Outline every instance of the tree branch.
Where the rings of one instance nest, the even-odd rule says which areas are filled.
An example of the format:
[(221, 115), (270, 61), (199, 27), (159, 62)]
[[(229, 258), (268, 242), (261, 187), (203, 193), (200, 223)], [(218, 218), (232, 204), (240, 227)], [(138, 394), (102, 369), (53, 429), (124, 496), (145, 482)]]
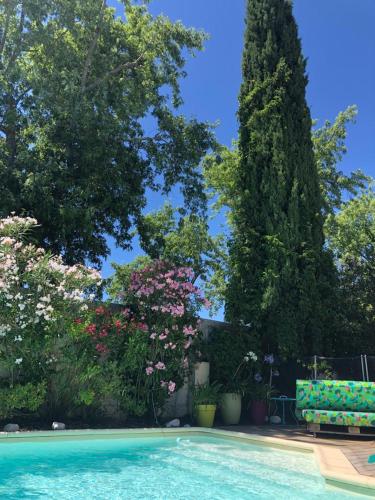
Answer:
[(22, 36), (24, 27), (25, 15), (23, 3), (22, 4), (22, 8), (20, 17), (19, 30), (19, 41), (18, 46), (15, 47), (8, 64), (6, 70), (6, 74), (15, 61), (17, 57), (17, 52), (19, 53), (22, 42)]
[(90, 90), (101, 85), (104, 82), (111, 76), (117, 74), (123, 70), (132, 68), (137, 66), (144, 57), (142, 53), (138, 58), (133, 61), (126, 62), (121, 64), (107, 73), (107, 74), (88, 85), (86, 86), (85, 90)]
[(93, 57), (101, 31), (101, 26), (103, 21), (104, 11), (106, 7), (106, 0), (103, 0), (100, 8), (98, 21), (92, 41), (88, 50), (87, 57), (85, 63), (81, 81), (81, 94), (85, 91), (88, 74), (91, 66)]
[(10, 4), (10, 1), (7, 5), (8, 8), (5, 22), (4, 27), (3, 35), (2, 35), (0, 43), (0, 56), (2, 55), (5, 45), (7, 34), (9, 26), (10, 19), (11, 13), (11, 9), (9, 8)]

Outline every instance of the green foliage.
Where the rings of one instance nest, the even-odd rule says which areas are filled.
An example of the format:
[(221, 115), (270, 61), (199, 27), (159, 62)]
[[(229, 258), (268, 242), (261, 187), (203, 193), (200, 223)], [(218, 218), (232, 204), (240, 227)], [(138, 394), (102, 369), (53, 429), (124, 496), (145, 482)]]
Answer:
[(82, 350), (82, 342), (67, 338), (63, 349), (59, 353), (59, 361), (57, 366), (50, 376), (48, 391), (46, 395), (46, 404), (42, 414), (48, 417), (58, 415), (62, 418), (87, 418), (89, 412), (100, 418), (105, 412), (103, 404), (107, 396), (116, 394), (115, 389), (119, 382), (117, 378), (115, 367), (110, 365), (100, 366), (95, 362), (95, 358), (89, 354), (89, 350)]
[(153, 259), (164, 259), (178, 266), (186, 266), (191, 267), (194, 271), (196, 279), (200, 278), (204, 280), (206, 279), (210, 269), (216, 265), (218, 260), (217, 254), (221, 241), (220, 237), (213, 238), (209, 236), (207, 223), (201, 218), (195, 215), (190, 215), (178, 218), (176, 216), (176, 212), (171, 205), (167, 203), (161, 210), (148, 214), (142, 218), (140, 231), (141, 239), (141, 248)]
[(248, 392), (248, 394), (250, 401), (260, 401), (269, 402), (270, 398), (274, 396), (276, 392), (274, 388), (269, 384), (260, 383), (256, 383), (251, 385), (251, 389)]
[[(345, 143), (348, 133), (348, 124), (354, 123), (358, 111), (356, 106), (350, 106), (345, 110), (339, 113), (333, 123), (326, 121), (323, 127), (312, 129), (312, 137), (315, 161), (317, 165), (324, 204), (325, 215), (332, 213), (341, 206), (344, 194), (356, 195), (372, 180), (360, 170), (347, 174), (340, 170), (338, 165), (348, 150)], [(235, 173), (238, 167), (240, 159), (239, 155), (238, 142), (234, 141), (231, 149), (223, 146), (217, 148), (215, 152), (206, 156), (203, 163), (206, 185), (210, 197), (214, 199), (213, 209), (219, 210), (223, 207), (227, 209), (228, 222), (231, 223), (231, 210), (234, 206), (236, 195)]]
[(308, 351), (320, 341), (322, 332), (320, 276), (323, 248), (323, 221), (321, 213), (322, 201), (311, 136), (311, 119), (305, 96), (306, 83), (305, 64), (290, 3), (283, 0), (249, 0), (248, 4), (243, 62), (243, 80), (240, 96), (239, 119), (240, 123), (239, 150), (240, 161), (234, 176), (234, 190), (237, 194), (233, 202), (233, 236), (230, 248), (231, 273), (226, 305), (226, 315), (228, 319), (250, 324), (262, 336), (262, 346), (265, 351), (278, 351), (285, 357)]
[(120, 391), (111, 391), (112, 395), (119, 403), (122, 410), (132, 416), (156, 415), (162, 408), (168, 397), (181, 387), (189, 366), (189, 353), (197, 334), (197, 312), (205, 300), (194, 283), (194, 272), (188, 267), (175, 267), (168, 262), (156, 260), (142, 265), (138, 262), (130, 271), (131, 266), (118, 275), (115, 285), (116, 299), (122, 306), (111, 308), (99, 306), (84, 321), (78, 320), (75, 337), (89, 339), (87, 350), (91, 359), (96, 359), (100, 367), (105, 369), (109, 362), (116, 368), (116, 376), (122, 383)]
[(3, 419), (22, 414), (34, 413), (39, 409), (44, 402), (46, 394), (46, 384), (42, 382), (38, 384), (28, 383), (22, 385), (18, 384), (11, 387), (3, 388), (0, 389), (0, 418)]
[(203, 162), (204, 175), (209, 198), (214, 198), (214, 202), (212, 208), (217, 211), (223, 208), (227, 209), (227, 215), (229, 223), (231, 222), (231, 210), (234, 206), (234, 202), (236, 197), (236, 191), (235, 174), (239, 164), (239, 157), (238, 142), (233, 140), (232, 148), (221, 146), (216, 148), (215, 152), (206, 156)]
[[(348, 134), (348, 124), (354, 123), (357, 112), (356, 106), (350, 106), (338, 115), (333, 123), (326, 121), (322, 127), (313, 129), (312, 136), (315, 160), (317, 165), (323, 197), (323, 213), (325, 217), (324, 233), (327, 239), (328, 249), (323, 255), (322, 269), (320, 285), (323, 294), (326, 298), (326, 308), (321, 313), (324, 317), (321, 324), (330, 324), (329, 330), (321, 335), (324, 339), (319, 339), (313, 351), (323, 354), (357, 354), (361, 352), (372, 352), (372, 320), (368, 312), (372, 307), (360, 306), (362, 297), (367, 297), (362, 303), (371, 305), (371, 279), (363, 264), (354, 264), (350, 257), (352, 250), (357, 256), (363, 251), (368, 252), (369, 243), (368, 230), (363, 227), (370, 219), (363, 216), (363, 210), (370, 211), (370, 207), (361, 199), (363, 188), (372, 180), (358, 170), (347, 175), (339, 169), (339, 164), (347, 150), (345, 142)], [(229, 224), (232, 225), (235, 195), (234, 176), (239, 164), (239, 155), (238, 144), (234, 143), (232, 149), (222, 147), (218, 154), (208, 155), (204, 162), (206, 183), (211, 197), (215, 199), (214, 206), (215, 210), (226, 209)], [(222, 268), (222, 275), (216, 286), (221, 296), (225, 296), (228, 266)], [(348, 196), (353, 200), (350, 209), (344, 201)], [(336, 270), (332, 265), (331, 252), (335, 258)], [(370, 190), (368, 194), (368, 202), (373, 196)], [(344, 263), (341, 254), (347, 254)], [(350, 210), (349, 220), (346, 214)]]
[(336, 257), (342, 265), (351, 260), (357, 261), (370, 266), (374, 264), (375, 222), (375, 190), (371, 188), (341, 206), (341, 210), (335, 214), (330, 215), (327, 220), (327, 239), (328, 243), (335, 253)]
[[(355, 118), (357, 111), (356, 106), (350, 106), (344, 111), (339, 113), (333, 124), (328, 121), (321, 128), (313, 129), (312, 134), (315, 161), (318, 169), (321, 191), (323, 198), (323, 215), (332, 217), (325, 226), (325, 234), (328, 238), (330, 234), (329, 226), (336, 211), (340, 208), (344, 198), (348, 195), (356, 196), (360, 191), (371, 179), (358, 170), (347, 175), (339, 169), (339, 163), (346, 152), (347, 127)], [(231, 149), (223, 146), (213, 154), (207, 155), (203, 163), (206, 185), (209, 195), (214, 201), (212, 206), (215, 211), (225, 210), (229, 227), (233, 228), (233, 215), (237, 198), (235, 178), (240, 162), (240, 156), (238, 142), (234, 142)], [(324, 335), (324, 343), (318, 338), (316, 347), (320, 353), (334, 353), (335, 346), (340, 344), (342, 323), (346, 318), (338, 310), (338, 306), (341, 299), (338, 293), (337, 273), (332, 264), (332, 259), (329, 252), (324, 252), (323, 257), (320, 285), (323, 294), (330, 303), (326, 303), (325, 311), (320, 312), (327, 317), (322, 319), (322, 324), (330, 324), (330, 334)], [(222, 244), (221, 265), (213, 274), (209, 283), (210, 291), (210, 297), (219, 298), (224, 302), (227, 291), (227, 285), (229, 277), (229, 265), (226, 244)], [(236, 300), (241, 301), (240, 294)]]
[(213, 329), (210, 335), (209, 346), (210, 372), (210, 379), (216, 381), (225, 388), (225, 392), (237, 392), (253, 382), (254, 363), (250, 362), (245, 364), (238, 377), (234, 380), (234, 376), (249, 351), (259, 352), (259, 340), (253, 333), (241, 328), (233, 328), (229, 329)]
[[(223, 235), (210, 236), (208, 225), (204, 218), (193, 214), (184, 215), (184, 209), (175, 209), (167, 202), (159, 211), (149, 213), (141, 218), (138, 226), (141, 247), (151, 259), (161, 259), (167, 261), (177, 266), (187, 266), (193, 269), (196, 279), (203, 283), (205, 294), (217, 307), (220, 303), (220, 288), (218, 284), (221, 280), (225, 269), (226, 261), (225, 240)], [(127, 272), (128, 265), (122, 266), (115, 265), (116, 273), (113, 280), (114, 287), (122, 275)]]
[(349, 106), (346, 110), (340, 112), (333, 123), (326, 121), (323, 127), (314, 130), (312, 135), (315, 157), (317, 164), (322, 192), (324, 201), (325, 214), (333, 214), (335, 210), (340, 208), (343, 201), (343, 194), (357, 195), (361, 189), (364, 189), (370, 180), (362, 171), (358, 170), (348, 175), (338, 169), (338, 165), (347, 151), (345, 141), (347, 137), (347, 125), (354, 122), (358, 111), (356, 106)]
[[(97, 417), (102, 417), (106, 415), (108, 402), (115, 411), (112, 417), (117, 415), (124, 419), (128, 416), (144, 416), (149, 409), (150, 387), (145, 383), (145, 360), (149, 354), (147, 337), (145, 333), (129, 326), (125, 332), (123, 328), (126, 324), (124, 317), (120, 310), (111, 310), (104, 306), (100, 306), (82, 319), (72, 327), (69, 343), (70, 347), (69, 351), (64, 350), (65, 356), (64, 361), (60, 364), (61, 368), (53, 379), (52, 392), (50, 399), (54, 396), (50, 412), (56, 411), (64, 415), (87, 418), (89, 412)], [(90, 331), (96, 332), (99, 336), (89, 334)], [(121, 329), (115, 326), (121, 324)]]
[[(67, 266), (53, 261), (56, 282), (49, 288), (52, 306), (56, 306), (53, 286), (63, 294), (67, 310), (54, 308), (54, 321), (39, 319), (35, 328), (29, 325), (18, 335), (17, 325), (4, 324), (0, 317), (0, 402), (3, 406), (0, 416), (6, 417), (21, 412), (25, 414), (36, 412), (43, 418), (94, 419), (109, 416), (123, 420), (128, 416), (137, 417), (153, 416), (155, 420), (169, 397), (182, 386), (189, 369), (189, 352), (197, 334), (197, 312), (206, 301), (194, 283), (194, 273), (190, 268), (172, 266), (164, 261), (152, 261), (146, 266), (135, 268), (125, 276), (125, 287), (119, 294), (118, 299), (122, 305), (89, 307), (80, 300), (77, 307), (70, 303), (69, 287), (72, 281), (78, 286), (96, 279), (97, 274), (85, 276), (82, 266)], [(8, 237), (0, 239), (0, 284), (7, 287), (5, 294), (0, 288), (0, 308), (10, 292), (3, 269), (8, 272), (10, 258), (2, 259), (2, 245), (15, 247), (17, 241)], [(44, 302), (41, 298), (39, 306), (33, 307), (34, 316), (40, 309)], [(45, 278), (44, 287), (48, 284), (49, 274), (41, 274), (40, 279)], [(63, 285), (58, 279), (62, 271), (66, 273)], [(14, 220), (7, 219), (5, 226), (9, 227)], [(3, 223), (0, 218), (0, 236)], [(18, 273), (18, 268), (12, 268), (12, 272)]]
[(375, 198), (373, 188), (370, 188), (359, 196), (342, 205), (340, 211), (328, 217), (326, 225), (329, 246), (334, 254), (339, 272), (339, 299), (342, 327), (337, 349), (338, 354), (347, 354), (374, 353), (375, 309)]
[[(38, 233), (39, 242), (46, 248), (63, 255), (65, 261), (71, 263), (88, 259), (97, 264), (108, 254), (106, 235), (112, 236), (120, 247), (128, 247), (130, 240), (130, 228), (137, 221), (146, 202), (145, 191), (151, 189), (166, 193), (177, 184), (181, 189), (188, 208), (197, 211), (203, 208), (202, 177), (198, 167), (201, 159), (214, 142), (209, 124), (186, 119), (176, 111), (182, 101), (179, 86), (180, 79), (185, 76), (185, 54), (193, 54), (202, 49), (206, 35), (163, 16), (152, 17), (146, 5), (131, 1), (124, 2), (124, 11), (120, 17), (104, 1), (88, 0), (52, 0), (47, 2), (0, 2), (0, 11), (0, 73), (0, 215), (25, 212), (36, 217), (41, 224)], [(155, 130), (154, 134), (147, 134), (144, 125), (145, 117), (149, 120), (148, 130)]]
[(193, 392), (193, 396), (194, 406), (205, 405), (214, 405), (219, 403), (221, 399), (222, 388), (221, 385), (216, 382), (213, 383), (195, 386)]
[[(33, 394), (39, 403), (43, 395), (47, 395), (51, 380), (58, 369), (64, 346), (64, 339), (75, 316), (86, 311), (90, 300), (89, 292), (101, 281), (98, 272), (80, 265), (70, 266), (64, 265), (61, 259), (30, 243), (30, 237), (37, 224), (36, 219), (11, 216), (0, 220), (0, 361), (1, 367), (0, 390), (9, 391), (12, 395), (6, 406), (8, 413), (12, 411), (12, 403), (15, 411), (20, 408), (32, 411), (36, 409)], [(23, 387), (30, 388), (30, 397), (24, 397)], [(45, 391), (38, 390), (42, 383)]]
[[(333, 380), (337, 379), (337, 374), (333, 370), (331, 365), (325, 360), (318, 359), (316, 363), (312, 362), (308, 364), (302, 363), (302, 366), (306, 368), (310, 371), (310, 378), (318, 380)], [(316, 371), (316, 377), (314, 376)]]
[(108, 281), (106, 290), (112, 302), (123, 302), (123, 295), (130, 285), (130, 279), (133, 272), (138, 271), (142, 269), (151, 263), (152, 259), (147, 256), (139, 256), (130, 263), (126, 264), (120, 264), (112, 263), (112, 266), (115, 271)]

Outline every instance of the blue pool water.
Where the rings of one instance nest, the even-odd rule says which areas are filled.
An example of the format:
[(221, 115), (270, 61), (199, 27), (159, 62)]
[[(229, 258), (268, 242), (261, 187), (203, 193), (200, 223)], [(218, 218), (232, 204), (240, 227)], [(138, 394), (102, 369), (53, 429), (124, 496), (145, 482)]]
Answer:
[(77, 440), (14, 443), (0, 442), (0, 499), (54, 499), (65, 500), (76, 499), (191, 500), (294, 499), (309, 499), (339, 500), (369, 498), (331, 489), (325, 485), (311, 454), (284, 451), (223, 439), (200, 436), (185, 437)]

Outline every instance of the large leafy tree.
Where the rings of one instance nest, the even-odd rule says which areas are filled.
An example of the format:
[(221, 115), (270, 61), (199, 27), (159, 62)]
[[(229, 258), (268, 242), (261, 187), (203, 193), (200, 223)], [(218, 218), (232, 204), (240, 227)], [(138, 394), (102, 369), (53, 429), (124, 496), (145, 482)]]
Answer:
[(336, 348), (336, 353), (349, 355), (363, 353), (374, 354), (375, 316), (375, 198), (372, 186), (360, 195), (343, 204), (339, 212), (329, 215), (326, 225), (327, 242), (334, 254), (339, 271), (339, 298), (341, 309), (341, 318), (342, 328), (339, 341)]
[(293, 355), (317, 349), (322, 339), (322, 306), (321, 297), (323, 285), (321, 279), (323, 272), (323, 231), (322, 200), (311, 135), (311, 119), (305, 96), (306, 83), (305, 64), (290, 1), (282, 0), (248, 0), (243, 65), (243, 80), (240, 95), (239, 165), (234, 177), (235, 198), (233, 213), (233, 240), (231, 244), (231, 275), (226, 308), (227, 318), (250, 323), (261, 335), (266, 349), (279, 349), (282, 355)]
[(206, 35), (161, 16), (151, 17), (146, 6), (123, 0), (124, 17), (116, 17), (114, 9), (108, 7), (105, 0), (50, 0), (43, 2), (31, 0), (7, 0), (0, 4), (0, 215), (12, 212), (32, 214), (41, 222), (38, 237), (42, 244), (56, 253), (61, 253), (67, 262), (90, 260), (97, 264), (108, 252), (106, 235), (112, 236), (119, 245), (126, 247), (130, 239), (130, 227), (137, 222), (145, 203), (145, 193), (148, 188), (166, 193), (176, 184), (182, 189), (187, 207), (198, 211), (204, 207), (199, 161), (214, 141), (209, 126), (194, 120), (187, 120), (175, 111), (182, 102), (178, 80), (184, 76), (184, 54), (201, 49)]

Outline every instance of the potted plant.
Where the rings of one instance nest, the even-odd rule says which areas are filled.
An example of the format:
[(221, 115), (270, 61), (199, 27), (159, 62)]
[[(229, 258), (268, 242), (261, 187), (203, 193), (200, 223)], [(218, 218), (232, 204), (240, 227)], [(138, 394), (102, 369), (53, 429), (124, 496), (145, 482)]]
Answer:
[(254, 383), (251, 388), (251, 392), (249, 393), (250, 399), (250, 411), (251, 421), (256, 425), (263, 425), (267, 417), (270, 399), (275, 392), (272, 383), (273, 378), (276, 374), (274, 366), (275, 358), (273, 354), (267, 354), (264, 358), (264, 364), (269, 367), (268, 383), (264, 383), (262, 374), (259, 372), (254, 375)]
[(244, 369), (248, 367), (249, 363), (253, 363), (257, 361), (257, 355), (250, 350), (243, 358), (237, 367), (231, 378), (225, 386), (225, 391), (222, 397), (221, 404), (221, 414), (225, 425), (237, 425), (239, 422), (241, 417), (242, 403), (242, 398), (246, 390), (246, 385), (243, 380), (242, 376)]
[(271, 385), (267, 383), (258, 382), (252, 386), (252, 390), (250, 396), (251, 399), (250, 410), (251, 421), (256, 425), (262, 425), (265, 423), (268, 411), (268, 407), (270, 399), (274, 391)]
[(220, 395), (221, 385), (214, 383), (210, 385), (207, 384), (195, 386), (193, 394), (194, 405), (196, 418), (198, 426), (203, 427), (212, 427), (214, 421), (217, 405), (220, 400)]

